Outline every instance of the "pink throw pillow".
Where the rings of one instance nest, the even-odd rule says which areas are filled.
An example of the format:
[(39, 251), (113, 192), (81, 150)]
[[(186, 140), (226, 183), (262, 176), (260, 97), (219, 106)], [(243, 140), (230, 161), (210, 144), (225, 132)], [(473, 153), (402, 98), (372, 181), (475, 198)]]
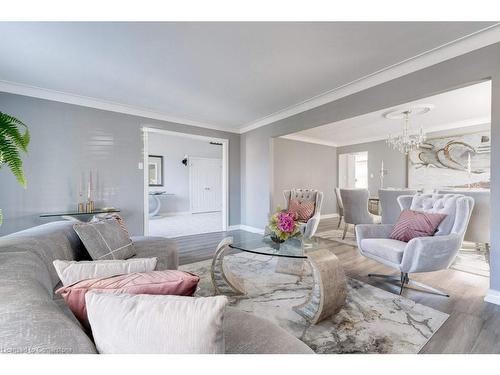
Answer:
[(136, 294), (167, 295), (192, 296), (196, 290), (199, 281), (199, 277), (193, 274), (181, 271), (173, 270), (165, 270), (140, 273), (133, 273), (104, 278), (86, 279), (69, 286), (63, 287), (57, 290), (56, 293), (62, 296), (68, 306), (77, 318), (84, 326), (88, 328), (88, 321), (85, 303), (85, 294), (91, 290), (118, 293)]
[(289, 206), (288, 211), (294, 213), (296, 216), (298, 221), (302, 222), (306, 222), (313, 216), (315, 208), (315, 202), (311, 201), (307, 201), (301, 202), (295, 199), (291, 199)]
[(447, 215), (445, 214), (421, 212), (422, 211), (403, 210), (398, 219), (390, 236), (391, 239), (407, 242), (414, 238), (420, 237), (433, 236), (439, 225)]

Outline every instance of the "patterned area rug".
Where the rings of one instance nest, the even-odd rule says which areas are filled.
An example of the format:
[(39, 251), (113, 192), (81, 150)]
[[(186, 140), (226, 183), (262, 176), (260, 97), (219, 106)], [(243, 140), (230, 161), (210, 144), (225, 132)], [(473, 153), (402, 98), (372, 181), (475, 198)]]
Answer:
[[(459, 252), (454, 262), (450, 267), (450, 268), (455, 270), (489, 278), (490, 272), (488, 255), (486, 251), (482, 250), (476, 250), (473, 243), (464, 242), (463, 247)], [(343, 230), (342, 228), (340, 229), (321, 232), (316, 234), (316, 236), (325, 239), (332, 240), (357, 247), (356, 239), (353, 232), (347, 232), (344, 240), (342, 240)]]
[[(293, 311), (292, 307), (301, 303), (306, 299), (311, 288), (312, 280), (308, 267), (304, 267), (305, 271), (302, 276), (290, 275), (276, 272), (277, 263), (281, 258), (243, 253), (225, 256), (225, 270), (238, 277), (247, 292), (246, 296), (230, 297), (230, 304), (242, 310), (270, 320), (282, 327), (311, 347), (317, 353), (418, 353), (422, 348), (447, 319), (448, 315), (405, 298), (379, 289), (354, 279), (348, 279), (348, 294), (345, 307), (336, 315), (316, 325), (312, 325)], [(208, 296), (214, 293), (210, 278), (210, 270), (211, 260), (181, 266), (182, 270), (198, 274), (201, 278), (197, 295)]]

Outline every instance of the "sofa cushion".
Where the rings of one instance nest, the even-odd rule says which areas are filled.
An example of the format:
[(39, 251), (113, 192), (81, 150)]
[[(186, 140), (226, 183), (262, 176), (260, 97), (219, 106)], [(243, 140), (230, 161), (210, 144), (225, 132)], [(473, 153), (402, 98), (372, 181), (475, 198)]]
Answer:
[[(45, 235), (52, 234), (63, 234), (67, 240), (66, 245), (70, 247), (67, 249), (70, 255), (68, 258), (63, 258), (68, 260), (90, 260), (91, 258), (80, 239), (74, 230), (73, 227), (74, 222), (68, 221), (55, 221), (10, 234), (4, 238), (18, 237), (27, 238), (38, 238)], [(54, 253), (53, 259), (49, 261), (51, 262), (56, 259), (64, 259)]]
[[(17, 296), (13, 299), (11, 295), (4, 296), (4, 286), (0, 286), (0, 299), (4, 302), (0, 303), (0, 332), (2, 333), (1, 352), (6, 353), (47, 353), (61, 354), (96, 353), (95, 346), (79, 325), (61, 311), (55, 302), (51, 300), (24, 299)], [(23, 291), (28, 287), (23, 286)]]
[(54, 260), (53, 265), (63, 285), (66, 286), (76, 283), (82, 280), (108, 277), (138, 272), (149, 272), (154, 271), (157, 263), (157, 258), (134, 258), (126, 260), (111, 260), (89, 261), (82, 261), (78, 262), (74, 261)]
[[(32, 286), (25, 291), (29, 293), (33, 292), (30, 298), (50, 298), (53, 291), (53, 284), (47, 268), (38, 255), (29, 251), (21, 251), (17, 252), (8, 252), (0, 253), (0, 284), (9, 285), (13, 288), (18, 288), (21, 294), (25, 285), (33, 286), (37, 285), (36, 291)], [(16, 289), (11, 290), (11, 296), (16, 296)]]
[(304, 343), (280, 327), (270, 321), (242, 311), (227, 306), (224, 318), (225, 352), (228, 354), (314, 354), (313, 350)]
[(51, 289), (52, 284), (45, 265), (37, 254), (29, 252), (0, 253), (0, 352), (7, 353), (95, 353), (95, 346), (78, 324), (63, 312), (53, 300)]
[(134, 257), (141, 258), (157, 257), (157, 263), (156, 270), (174, 269), (172, 270), (178, 269), (178, 251), (176, 241), (162, 237), (144, 236), (133, 236), (132, 239), (136, 253)]
[(401, 263), (404, 251), (408, 243), (392, 239), (378, 238), (371, 238), (369, 239), (361, 239), (361, 247), (364, 252), (371, 254), (375, 256), (386, 260), (395, 264), (399, 264)]
[(50, 277), (53, 288), (59, 281), (59, 278), (52, 264), (53, 260), (57, 259), (72, 260), (72, 256), (68, 239), (62, 232), (54, 232), (50, 233), (42, 233), (37, 235), (25, 236), (9, 236), (0, 238), (0, 252), (30, 252), (39, 256), (40, 259), (45, 265)]
[(80, 238), (93, 260), (118, 259), (128, 259), (136, 254), (132, 242), (127, 234), (123, 230), (118, 221), (114, 219), (87, 223), (78, 223), (73, 225), (74, 229)]
[(197, 285), (200, 277), (186, 272), (174, 270), (165, 270), (142, 273), (134, 273), (104, 278), (91, 279), (83, 280), (74, 284), (57, 290), (56, 293), (62, 296), (76, 317), (86, 326), (88, 322), (85, 301), (85, 295), (91, 291), (96, 291), (112, 293), (142, 294), (157, 295), (175, 295), (192, 296), (196, 290)]
[(86, 302), (88, 306), (88, 314), (94, 339), (99, 353), (110, 354), (134, 354), (138, 353), (149, 354), (215, 354), (224, 353), (223, 317), (227, 300), (226, 296), (206, 297), (192, 297), (118, 294), (97, 292), (91, 292), (86, 295)]

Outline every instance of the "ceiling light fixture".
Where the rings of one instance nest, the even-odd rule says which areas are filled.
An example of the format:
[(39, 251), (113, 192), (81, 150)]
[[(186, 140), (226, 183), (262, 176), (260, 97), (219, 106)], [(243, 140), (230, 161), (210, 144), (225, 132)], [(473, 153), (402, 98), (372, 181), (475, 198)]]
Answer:
[(421, 126), (417, 131), (414, 131), (410, 125), (410, 117), (421, 115), (430, 111), (434, 107), (431, 105), (422, 105), (414, 107), (396, 110), (384, 114), (384, 117), (388, 119), (399, 120), (403, 120), (402, 133), (396, 136), (390, 134), (386, 142), (388, 146), (406, 155), (411, 151), (418, 149), (426, 139), (426, 136)]

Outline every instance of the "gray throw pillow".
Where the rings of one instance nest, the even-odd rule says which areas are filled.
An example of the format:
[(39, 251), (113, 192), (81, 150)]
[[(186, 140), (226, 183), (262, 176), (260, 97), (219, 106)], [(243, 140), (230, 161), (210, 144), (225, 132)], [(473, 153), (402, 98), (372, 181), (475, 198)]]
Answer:
[(115, 220), (108, 220), (99, 222), (83, 223), (76, 223), (73, 227), (93, 260), (120, 259), (127, 259), (137, 254), (131, 240), (123, 230), (119, 223)]

